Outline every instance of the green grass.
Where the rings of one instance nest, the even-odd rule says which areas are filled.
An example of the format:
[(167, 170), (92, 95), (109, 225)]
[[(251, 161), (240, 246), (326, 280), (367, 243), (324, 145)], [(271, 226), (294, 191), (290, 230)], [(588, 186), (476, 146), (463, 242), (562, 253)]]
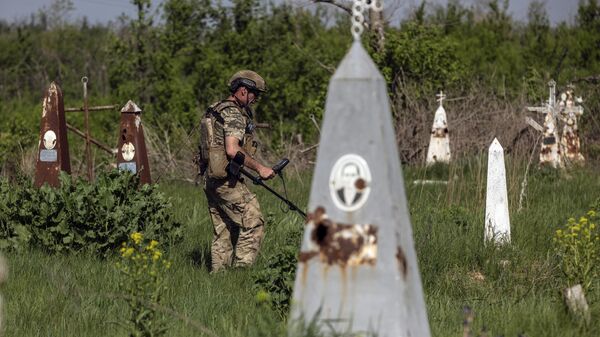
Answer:
[[(462, 336), (463, 306), (469, 306), (476, 313), (473, 327), (477, 332), (485, 327), (490, 336), (516, 336), (523, 333), (528, 336), (600, 336), (600, 323), (594, 319), (600, 312), (600, 284), (597, 280), (588, 298), (592, 312), (592, 323), (586, 328), (566, 314), (559, 292), (565, 285), (552, 249), (552, 235), (568, 218), (584, 215), (596, 198), (600, 197), (600, 175), (588, 168), (561, 175), (531, 167), (522, 211), (517, 212), (519, 196), (525, 167), (524, 163), (507, 161), (507, 169), (512, 236), (512, 244), (498, 250), (483, 245), (483, 225), (487, 160), (483, 158), (475, 158), (447, 167), (430, 169), (405, 167), (405, 181), (430, 323), (433, 336)], [(166, 276), (169, 287), (162, 310), (169, 325), (168, 336), (284, 336), (286, 324), (273, 310), (256, 302), (252, 275), (266, 266), (268, 258), (283, 248), (303, 227), (303, 220), (293, 212), (282, 213), (280, 201), (255, 186), (267, 223), (265, 241), (257, 264), (253, 269), (236, 270), (210, 275), (207, 269), (212, 228), (207, 216), (206, 202), (201, 187), (175, 182), (163, 183), (161, 189), (172, 198), (174, 216), (186, 226), (184, 242), (170, 248), (168, 256), (174, 263)], [(106, 260), (84, 255), (50, 255), (35, 249), (5, 253), (10, 267), (8, 282), (2, 287), (5, 304), (6, 336), (127, 336), (117, 322), (126, 315), (125, 304), (117, 290), (116, 256)], [(310, 187), (310, 175), (293, 173), (287, 183), (289, 198), (301, 206), (306, 205)], [(414, 185), (414, 179), (448, 179), (448, 185)], [(273, 185), (280, 189), (280, 181), (273, 181)]]

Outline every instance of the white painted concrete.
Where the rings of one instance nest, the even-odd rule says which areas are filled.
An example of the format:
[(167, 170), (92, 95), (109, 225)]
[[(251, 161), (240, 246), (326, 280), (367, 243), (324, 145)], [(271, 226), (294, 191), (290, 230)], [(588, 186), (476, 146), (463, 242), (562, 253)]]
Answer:
[(486, 243), (491, 242), (498, 244), (509, 243), (511, 239), (510, 232), (510, 223), (508, 205), (507, 188), (503, 148), (495, 137), (489, 149), (488, 156), (487, 188), (486, 199), (485, 226), (484, 239)]

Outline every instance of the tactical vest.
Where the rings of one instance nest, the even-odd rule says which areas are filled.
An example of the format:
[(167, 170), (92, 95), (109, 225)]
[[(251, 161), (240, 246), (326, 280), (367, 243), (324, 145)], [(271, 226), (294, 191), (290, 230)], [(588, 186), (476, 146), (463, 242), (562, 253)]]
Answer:
[[(225, 148), (225, 137), (223, 131), (224, 120), (221, 114), (222, 110), (233, 107), (242, 110), (234, 101), (225, 100), (213, 104), (208, 108), (200, 123), (200, 157), (199, 162), (201, 175), (206, 171), (209, 178), (222, 179), (228, 176), (227, 166), (229, 162)], [(252, 111), (246, 110), (247, 118), (244, 136), (240, 145), (245, 153), (253, 157), (257, 149), (257, 143), (253, 138), (253, 134), (254, 126), (251, 119), (252, 115)]]

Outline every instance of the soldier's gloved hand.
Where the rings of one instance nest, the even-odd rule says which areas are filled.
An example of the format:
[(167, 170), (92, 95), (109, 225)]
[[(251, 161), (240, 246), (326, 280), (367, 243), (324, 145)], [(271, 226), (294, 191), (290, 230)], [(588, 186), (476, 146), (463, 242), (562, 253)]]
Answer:
[(272, 178), (275, 176), (275, 172), (270, 168), (262, 165), (258, 171), (259, 174), (262, 179), (267, 180)]

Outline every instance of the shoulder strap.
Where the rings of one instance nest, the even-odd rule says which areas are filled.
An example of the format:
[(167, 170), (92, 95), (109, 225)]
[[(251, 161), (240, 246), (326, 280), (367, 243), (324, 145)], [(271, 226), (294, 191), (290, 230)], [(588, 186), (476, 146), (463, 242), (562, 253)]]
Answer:
[(239, 105), (234, 101), (230, 100), (223, 100), (218, 102), (217, 102), (208, 107), (206, 112), (206, 116), (208, 116), (212, 115), (218, 122), (223, 123), (224, 123), (224, 118), (220, 115), (222, 110), (227, 108), (234, 107), (239, 109)]

